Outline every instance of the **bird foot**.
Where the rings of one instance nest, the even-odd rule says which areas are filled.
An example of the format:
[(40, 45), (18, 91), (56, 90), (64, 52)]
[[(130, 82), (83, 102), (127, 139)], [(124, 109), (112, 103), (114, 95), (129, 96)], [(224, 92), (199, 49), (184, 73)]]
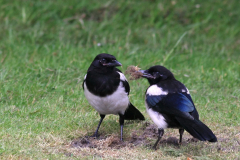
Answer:
[(153, 150), (157, 150), (157, 148), (153, 146), (151, 149)]
[(101, 135), (95, 134), (91, 136), (89, 137), (92, 137), (97, 138)]
[(151, 147), (152, 150), (157, 150), (157, 145), (153, 145), (155, 146)]
[(85, 138), (91, 138), (89, 137), (98, 138), (99, 136), (99, 135), (94, 133), (93, 135), (89, 136), (85, 136)]

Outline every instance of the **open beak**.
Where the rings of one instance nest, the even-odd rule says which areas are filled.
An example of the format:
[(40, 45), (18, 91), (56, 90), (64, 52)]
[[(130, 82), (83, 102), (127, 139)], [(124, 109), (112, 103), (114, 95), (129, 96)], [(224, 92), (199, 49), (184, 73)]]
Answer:
[(148, 70), (140, 70), (137, 72), (141, 72), (143, 74), (142, 77), (149, 79), (153, 79), (157, 78), (148, 73)]

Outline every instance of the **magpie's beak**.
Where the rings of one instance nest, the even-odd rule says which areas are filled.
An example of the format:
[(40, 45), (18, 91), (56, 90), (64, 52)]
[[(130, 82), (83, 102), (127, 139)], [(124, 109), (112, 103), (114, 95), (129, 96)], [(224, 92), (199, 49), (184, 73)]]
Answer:
[(103, 64), (103, 65), (111, 67), (116, 66), (122, 66), (122, 64), (116, 60), (113, 61), (109, 63), (105, 64)]
[(137, 72), (141, 72), (143, 74), (142, 77), (149, 79), (154, 79), (157, 78), (152, 75), (148, 73), (148, 70), (140, 70)]

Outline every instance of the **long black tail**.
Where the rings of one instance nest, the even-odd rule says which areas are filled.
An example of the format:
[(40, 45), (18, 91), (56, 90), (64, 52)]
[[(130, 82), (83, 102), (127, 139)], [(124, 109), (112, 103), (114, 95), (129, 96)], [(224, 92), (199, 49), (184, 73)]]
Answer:
[(127, 120), (145, 120), (145, 119), (141, 112), (135, 107), (130, 103), (129, 104), (129, 105), (126, 111), (125, 110), (124, 119)]
[(193, 120), (186, 120), (186, 119), (184, 120), (180, 118), (176, 118), (183, 128), (188, 132), (194, 137), (202, 141), (217, 142), (217, 138), (216, 137), (210, 129), (203, 123), (199, 120), (196, 120), (196, 119), (192, 121)]

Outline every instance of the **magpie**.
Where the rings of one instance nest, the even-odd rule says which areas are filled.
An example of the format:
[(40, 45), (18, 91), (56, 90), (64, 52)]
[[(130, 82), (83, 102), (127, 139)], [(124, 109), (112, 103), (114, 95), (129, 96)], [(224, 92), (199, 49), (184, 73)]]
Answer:
[(180, 138), (179, 143), (180, 145), (182, 142), (182, 138), (184, 130), (188, 132), (194, 137), (202, 141), (217, 142), (217, 138), (213, 133), (204, 123), (199, 120), (199, 115), (196, 109), (188, 89), (180, 81), (176, 80), (173, 74), (166, 68), (157, 64), (156, 66), (153, 66), (146, 70), (138, 70), (142, 73), (142, 77), (147, 79), (150, 85), (147, 89), (145, 95), (145, 103), (147, 112), (152, 120), (158, 127), (158, 138), (153, 147), (155, 150), (157, 145), (164, 133), (164, 129), (169, 128), (175, 128), (179, 129)]
[(93, 137), (98, 137), (98, 131), (102, 122), (106, 115), (111, 114), (119, 115), (119, 120), (121, 132), (121, 136), (120, 140), (123, 141), (123, 130), (124, 120), (145, 120), (145, 119), (141, 112), (130, 103), (128, 96), (130, 91), (130, 87), (128, 82), (124, 75), (120, 70), (115, 67), (121, 66), (121, 63), (117, 61), (115, 57), (112, 55), (104, 53), (100, 53), (102, 54), (97, 55), (93, 61), (88, 69), (87, 73), (84, 78), (83, 84), (82, 85), (84, 92), (86, 98), (90, 104), (100, 115), (100, 120), (96, 130)]

